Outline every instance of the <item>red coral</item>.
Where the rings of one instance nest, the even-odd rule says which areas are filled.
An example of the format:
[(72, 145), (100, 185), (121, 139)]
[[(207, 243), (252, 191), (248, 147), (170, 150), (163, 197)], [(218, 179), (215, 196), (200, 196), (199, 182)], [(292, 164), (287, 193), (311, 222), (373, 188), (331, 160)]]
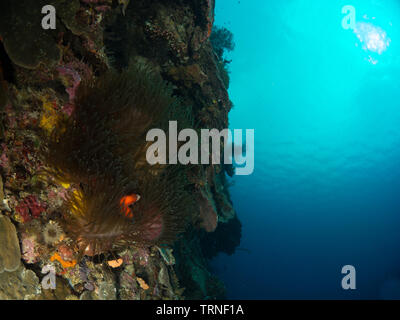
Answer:
[(42, 204), (38, 202), (37, 198), (34, 196), (29, 196), (25, 198), (25, 200), (27, 203), (31, 213), (34, 218), (36, 218), (40, 217), (41, 213), (45, 211), (46, 210)]
[(57, 250), (59, 253), (61, 257), (64, 261), (72, 261), (74, 257), (74, 253), (73, 252), (67, 245), (63, 244), (62, 244), (58, 246)]
[(46, 210), (45, 206), (39, 202), (35, 196), (31, 195), (25, 198), (17, 205), (15, 209), (16, 211), (21, 217), (24, 223), (29, 221), (33, 218), (39, 218), (42, 213)]
[(24, 223), (30, 221), (31, 219), (31, 217), (29, 213), (29, 209), (27, 205), (23, 200), (15, 209), (16, 211), (21, 217)]

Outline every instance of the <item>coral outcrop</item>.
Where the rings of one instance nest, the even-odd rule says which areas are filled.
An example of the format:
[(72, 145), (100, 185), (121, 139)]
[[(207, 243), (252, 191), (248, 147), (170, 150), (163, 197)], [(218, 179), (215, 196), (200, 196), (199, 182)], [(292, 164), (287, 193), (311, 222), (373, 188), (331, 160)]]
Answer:
[(0, 273), (6, 271), (10, 272), (15, 271), (19, 266), (21, 261), (21, 255), (20, 248), (15, 226), (13, 225), (8, 217), (0, 214), (0, 241), (1, 245), (0, 252)]
[[(0, 183), (0, 299), (212, 299), (225, 297), (225, 286), (208, 268), (208, 260), (221, 251), (232, 254), (240, 242), (241, 226), (229, 195), (227, 176), (232, 176), (234, 168), (226, 165), (150, 166), (146, 160), (145, 133), (152, 127), (167, 129), (169, 120), (177, 120), (179, 128), (205, 129), (223, 129), (228, 127), (228, 114), (232, 106), (227, 90), (229, 78), (222, 56), (210, 42), (214, 20), (214, 0), (146, 0), (124, 1), (100, 0), (3, 0), (0, 6)], [(42, 30), (41, 25), (41, 6), (53, 4), (57, 13), (57, 30)], [(42, 279), (51, 277), (43, 287)]]

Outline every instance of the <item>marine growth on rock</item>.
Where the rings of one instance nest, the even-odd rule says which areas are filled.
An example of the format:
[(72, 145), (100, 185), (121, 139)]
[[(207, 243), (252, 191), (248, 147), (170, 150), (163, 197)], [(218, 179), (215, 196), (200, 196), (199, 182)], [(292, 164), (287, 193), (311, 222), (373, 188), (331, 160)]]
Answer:
[[(151, 143), (145, 140), (149, 129), (158, 128), (167, 132), (169, 121), (176, 121), (179, 129), (223, 128), (228, 126), (228, 113), (232, 105), (227, 92), (228, 75), (210, 41), (214, 20), (215, 0), (180, 1), (78, 0), (5, 0), (0, 2), (0, 299), (165, 299), (224, 298), (224, 286), (208, 269), (207, 253), (215, 256), (217, 247), (225, 250), (225, 226), (236, 218), (224, 177), (233, 170), (221, 166), (148, 164), (145, 152)], [(56, 10), (56, 30), (41, 29), (41, 7), (52, 4)], [(229, 239), (227, 252), (232, 252), (240, 240), (240, 223), (235, 225), (235, 239)]]

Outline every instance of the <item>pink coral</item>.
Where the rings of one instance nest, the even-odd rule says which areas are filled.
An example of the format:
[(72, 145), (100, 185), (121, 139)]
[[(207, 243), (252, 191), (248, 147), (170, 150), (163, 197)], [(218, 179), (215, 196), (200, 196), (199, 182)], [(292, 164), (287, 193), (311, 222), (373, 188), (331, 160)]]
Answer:
[(38, 261), (39, 257), (39, 253), (37, 249), (38, 246), (34, 237), (32, 236), (28, 236), (24, 233), (22, 236), (22, 257), (24, 261), (30, 264), (35, 263)]
[(58, 199), (66, 201), (67, 199), (68, 189), (62, 188), (58, 188), (60, 189), (51, 190), (48, 192), (48, 196), (49, 200), (58, 200)]
[(73, 100), (74, 102), (76, 90), (79, 85), (81, 81), (81, 77), (80, 76), (76, 70), (70, 66), (66, 65), (67, 66), (63, 66), (56, 68), (67, 87), (66, 90), (69, 96), (69, 102), (68, 102), (63, 106), (62, 110), (65, 114), (70, 115), (73, 113), (74, 107)]
[(61, 66), (63, 67), (58, 67), (57, 70), (61, 76), (69, 85), (69, 87), (65, 91), (69, 94), (70, 102), (74, 102), (73, 101), (75, 97), (75, 92), (81, 80), (81, 78), (77, 71), (72, 68), (68, 66)]
[[(57, 70), (61, 79), (64, 83), (66, 87), (66, 91), (69, 96), (69, 100), (62, 108), (62, 110), (65, 114), (70, 115), (74, 112), (74, 102), (76, 91), (82, 79), (91, 79), (93, 76), (93, 72), (90, 66), (79, 60), (74, 60), (58, 67)], [(92, 50), (94, 50), (94, 44), (92, 40), (86, 39), (92, 46)]]

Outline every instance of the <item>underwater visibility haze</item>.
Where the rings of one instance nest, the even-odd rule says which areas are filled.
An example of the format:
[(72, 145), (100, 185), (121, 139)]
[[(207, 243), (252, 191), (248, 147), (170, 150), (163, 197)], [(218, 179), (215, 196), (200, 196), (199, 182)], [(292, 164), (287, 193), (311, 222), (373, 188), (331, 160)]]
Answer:
[[(308, 0), (291, 0), (275, 1), (255, 0), (239, 1), (221, 0), (216, 2), (216, 24), (232, 30), (236, 46), (234, 51), (228, 54), (231, 80), (229, 91), (234, 107), (230, 115), (230, 128), (255, 128), (255, 170), (251, 176), (236, 176), (231, 191), (233, 202), (243, 225), (241, 247), (233, 256), (221, 254), (212, 262), (213, 268), (227, 285), (228, 299), (385, 299), (400, 298), (400, 97), (400, 2), (394, 0), (330, 1)], [(344, 275), (341, 271), (344, 265), (353, 265), (356, 271), (356, 290), (343, 290), (341, 284)], [(353, 29), (344, 29), (342, 22), (347, 15), (341, 11), (346, 4), (355, 8), (356, 22)]]

